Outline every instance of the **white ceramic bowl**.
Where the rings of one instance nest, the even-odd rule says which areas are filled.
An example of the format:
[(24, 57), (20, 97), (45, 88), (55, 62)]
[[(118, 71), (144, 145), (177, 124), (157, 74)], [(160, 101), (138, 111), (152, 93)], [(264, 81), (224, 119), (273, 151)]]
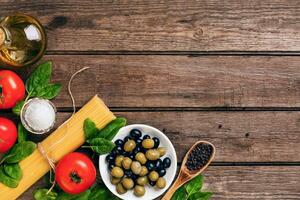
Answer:
[(165, 156), (161, 157), (163, 158), (168, 157), (172, 160), (171, 165), (166, 171), (168, 171), (164, 177), (167, 183), (166, 187), (163, 189), (158, 189), (147, 184), (145, 188), (146, 192), (144, 196), (140, 197), (136, 197), (133, 193), (133, 190), (130, 190), (126, 193), (121, 195), (116, 192), (116, 185), (111, 184), (110, 180), (111, 176), (108, 169), (108, 164), (105, 160), (107, 154), (100, 156), (99, 160), (99, 164), (100, 172), (102, 179), (105, 184), (112, 193), (118, 197), (124, 200), (151, 200), (156, 198), (163, 194), (170, 186), (175, 178), (177, 167), (177, 159), (176, 152), (171, 142), (166, 135), (159, 130), (153, 127), (147, 125), (139, 124), (135, 124), (126, 126), (121, 129), (113, 140), (114, 141), (118, 139), (123, 139), (130, 134), (131, 129), (138, 129), (142, 131), (143, 135), (147, 134), (153, 137), (158, 137), (160, 140), (160, 147), (166, 147), (167, 151)]

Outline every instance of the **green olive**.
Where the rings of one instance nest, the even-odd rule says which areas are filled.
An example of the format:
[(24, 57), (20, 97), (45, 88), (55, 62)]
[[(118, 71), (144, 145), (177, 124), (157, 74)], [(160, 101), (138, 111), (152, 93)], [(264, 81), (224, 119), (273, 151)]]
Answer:
[(119, 184), (118, 182), (116, 189), (119, 194), (125, 194), (127, 191), (120, 182)]
[(160, 153), (156, 150), (155, 149), (151, 149), (146, 152), (146, 157), (148, 160), (152, 160), (152, 161), (156, 160), (160, 157)]
[(113, 185), (117, 185), (121, 180), (121, 178), (119, 178), (111, 177), (111, 182)]
[(136, 144), (134, 140), (128, 140), (124, 145), (124, 149), (126, 152), (130, 152), (134, 150), (136, 146)]
[(148, 176), (151, 181), (157, 181), (159, 178), (159, 174), (155, 171), (151, 171), (149, 175)]
[(137, 184), (143, 186), (144, 186), (148, 183), (148, 179), (147, 176), (141, 176), (143, 177), (139, 177), (137, 180)]
[(154, 147), (154, 140), (152, 139), (145, 139), (144, 141), (143, 139), (142, 146), (146, 149), (150, 149)]
[(140, 152), (135, 155), (135, 159), (141, 163), (141, 164), (145, 164), (147, 161), (145, 154), (141, 152)]
[(131, 169), (134, 174), (138, 175), (141, 171), (141, 164), (137, 161), (133, 161), (131, 165)]
[(157, 180), (156, 185), (159, 189), (163, 189), (166, 185), (166, 180), (162, 177), (161, 177)]
[(121, 168), (116, 166), (117, 167), (114, 167), (111, 171), (112, 176), (116, 178), (122, 178), (124, 174), (124, 172)]
[(127, 170), (130, 169), (132, 162), (132, 160), (130, 158), (126, 157), (125, 157), (122, 162), (122, 167)]
[(128, 190), (133, 188), (134, 187), (134, 183), (132, 179), (128, 178), (125, 178), (122, 180), (122, 184), (124, 188)]
[(166, 153), (166, 148), (162, 147), (158, 147), (160, 148), (157, 148), (158, 153), (159, 151), (160, 157), (161, 157), (165, 155)]
[(136, 185), (134, 189), (134, 195), (138, 196), (139, 197), (143, 196), (145, 193), (145, 188), (143, 186), (137, 185)]
[(141, 168), (141, 173), (140, 171), (139, 176), (144, 176), (148, 174), (148, 170), (147, 167), (143, 166)]
[(124, 158), (124, 156), (120, 155), (116, 157), (115, 161), (115, 165), (119, 167), (123, 166), (122, 165), (122, 162)]

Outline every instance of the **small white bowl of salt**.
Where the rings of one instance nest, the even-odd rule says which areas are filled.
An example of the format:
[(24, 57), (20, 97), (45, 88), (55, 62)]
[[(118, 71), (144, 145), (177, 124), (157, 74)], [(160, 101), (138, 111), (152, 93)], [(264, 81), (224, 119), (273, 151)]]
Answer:
[(32, 133), (37, 134), (43, 134), (49, 132), (53, 127), (56, 121), (56, 109), (53, 103), (48, 100), (40, 98), (33, 98), (26, 102), (21, 111), (21, 121), (23, 125), (26, 129)]

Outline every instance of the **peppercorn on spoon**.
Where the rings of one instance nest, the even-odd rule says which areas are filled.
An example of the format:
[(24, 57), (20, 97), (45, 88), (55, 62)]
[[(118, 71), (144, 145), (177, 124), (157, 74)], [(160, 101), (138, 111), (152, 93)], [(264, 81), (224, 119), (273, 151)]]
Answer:
[[(187, 182), (195, 177), (204, 171), (209, 165), (212, 161), (215, 155), (215, 149), (214, 145), (209, 142), (205, 141), (198, 141), (192, 146), (186, 154), (183, 161), (180, 169), (179, 174), (177, 178), (173, 184), (169, 189), (161, 200), (170, 200), (177, 189)], [(210, 156), (206, 163), (201, 163), (204, 165), (203, 166), (197, 169), (190, 169), (188, 168), (192, 168), (187, 166), (188, 160), (191, 155), (191, 154), (195, 148), (196, 148), (201, 144), (205, 144), (211, 146), (212, 150), (210, 154)], [(201, 155), (199, 154), (198, 154), (199, 156)]]

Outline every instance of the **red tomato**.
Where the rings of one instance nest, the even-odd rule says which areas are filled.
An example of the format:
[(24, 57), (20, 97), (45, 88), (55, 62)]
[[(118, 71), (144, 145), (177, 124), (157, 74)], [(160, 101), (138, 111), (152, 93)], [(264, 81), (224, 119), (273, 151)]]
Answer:
[(73, 152), (65, 156), (61, 159), (56, 167), (56, 180), (58, 184), (64, 192), (71, 194), (78, 194), (88, 189), (95, 182), (96, 178), (96, 171), (95, 167), (93, 163), (89, 157), (82, 153), (77, 152)]
[(16, 141), (17, 137), (17, 129), (14, 123), (10, 120), (6, 118), (0, 117), (0, 151), (1, 153), (5, 153), (7, 151), (13, 146)]
[(0, 109), (7, 109), (11, 108), (15, 106), (17, 102), (23, 99), (25, 95), (25, 88), (24, 84), (22, 80), (15, 72), (8, 70), (1, 70), (0, 73)]

